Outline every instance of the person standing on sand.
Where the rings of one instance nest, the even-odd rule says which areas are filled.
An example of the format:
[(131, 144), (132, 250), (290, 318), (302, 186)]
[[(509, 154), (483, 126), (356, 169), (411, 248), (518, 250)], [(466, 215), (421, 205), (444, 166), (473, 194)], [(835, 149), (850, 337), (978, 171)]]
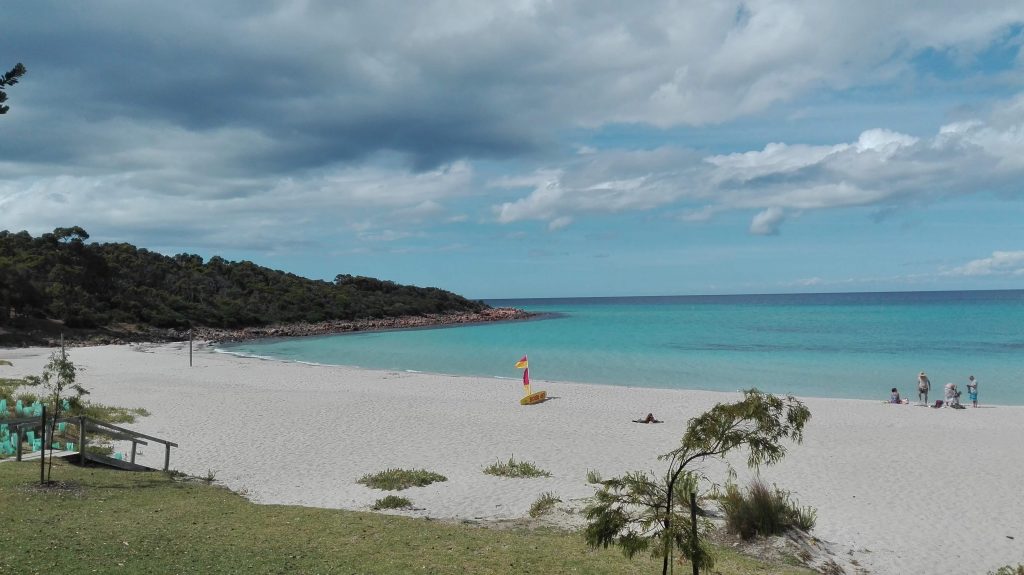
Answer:
[(930, 390), (931, 385), (929, 379), (924, 371), (919, 373), (918, 380), (919, 405), (927, 405), (928, 401), (928, 393)]
[(976, 408), (978, 407), (978, 403), (977, 399), (978, 395), (977, 386), (978, 388), (978, 383), (974, 376), (970, 374), (967, 387), (969, 398), (972, 402), (972, 406)]

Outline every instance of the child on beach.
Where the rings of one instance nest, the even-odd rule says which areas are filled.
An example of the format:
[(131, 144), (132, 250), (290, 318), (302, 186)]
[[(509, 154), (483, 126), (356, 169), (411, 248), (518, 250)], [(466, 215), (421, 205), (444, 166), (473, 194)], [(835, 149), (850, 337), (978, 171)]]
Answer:
[(902, 403), (902, 400), (898, 391), (897, 388), (892, 388), (889, 403), (898, 404)]
[(972, 406), (976, 408), (978, 407), (977, 394), (978, 394), (977, 389), (978, 383), (973, 375), (970, 375), (967, 387), (969, 398), (972, 402)]

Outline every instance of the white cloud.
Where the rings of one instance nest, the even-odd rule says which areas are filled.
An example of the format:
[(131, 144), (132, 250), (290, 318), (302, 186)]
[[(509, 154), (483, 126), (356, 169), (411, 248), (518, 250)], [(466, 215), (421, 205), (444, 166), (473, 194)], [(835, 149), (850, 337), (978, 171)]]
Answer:
[[(463, 161), (426, 172), (413, 173), (405, 169), (380, 166), (335, 169), (285, 178), (229, 177), (186, 173), (185, 166), (146, 166), (134, 171), (94, 176), (58, 176), (0, 181), (0, 228), (41, 233), (72, 222), (101, 237), (119, 237), (173, 230), (179, 245), (196, 244), (222, 248), (248, 247), (259, 249), (290, 243), (308, 243), (311, 237), (329, 238), (347, 229), (354, 231), (353, 240), (392, 241), (411, 235), (394, 231), (396, 226), (411, 228), (429, 223), (447, 211), (446, 204), (471, 193), (472, 169)], [(160, 180), (173, 171), (176, 175), (171, 187)]]
[(756, 235), (777, 235), (780, 226), (785, 219), (786, 215), (783, 209), (777, 207), (773, 207), (765, 210), (754, 216), (749, 229), (750, 233)]
[(556, 231), (564, 228), (568, 226), (572, 223), (572, 218), (567, 216), (563, 216), (553, 220), (549, 222), (548, 227), (549, 231)]
[(524, 197), (494, 207), (502, 224), (531, 219), (548, 220), (590, 213), (613, 213), (670, 208), (682, 222), (705, 221), (725, 212), (741, 211), (753, 214), (749, 232), (758, 235), (777, 234), (788, 217), (809, 211), (869, 207), (890, 211), (903, 207), (982, 192), (994, 192), (1006, 198), (1020, 197), (1024, 190), (1017, 184), (1024, 178), (1024, 95), (998, 108), (987, 121), (973, 120), (943, 125), (932, 138), (920, 138), (882, 128), (865, 130), (855, 141), (813, 146), (775, 142), (759, 150), (701, 157), (686, 150), (666, 148), (632, 152), (607, 150), (569, 160), (566, 164), (543, 171), (546, 180)]
[(962, 266), (950, 270), (946, 275), (967, 276), (1010, 275), (1024, 275), (1024, 251), (994, 251), (990, 257), (973, 260)]

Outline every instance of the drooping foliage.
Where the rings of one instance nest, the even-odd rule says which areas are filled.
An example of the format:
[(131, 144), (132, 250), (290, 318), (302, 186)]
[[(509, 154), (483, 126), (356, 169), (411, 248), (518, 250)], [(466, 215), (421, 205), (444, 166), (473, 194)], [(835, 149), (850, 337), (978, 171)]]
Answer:
[[(739, 402), (718, 405), (690, 420), (678, 447), (659, 458), (669, 461), (668, 469), (660, 476), (644, 472), (632, 472), (623, 477), (602, 481), (594, 502), (585, 510), (588, 522), (584, 535), (591, 547), (618, 545), (628, 558), (645, 551), (663, 559), (663, 573), (667, 573), (674, 550), (704, 572), (714, 566), (714, 560), (707, 549), (706, 536), (711, 526), (705, 521), (691, 522), (690, 493), (696, 493), (701, 475), (692, 468), (708, 458), (728, 463), (724, 456), (737, 450), (747, 450), (747, 463), (751, 468), (778, 463), (786, 454), (785, 440), (802, 442), (804, 425), (810, 418), (810, 412), (802, 403), (791, 396), (781, 398), (752, 389), (744, 392), (744, 398)], [(729, 467), (729, 476), (735, 475)]]
[(170, 328), (200, 327), (233, 328), (284, 323), (348, 320), (482, 310), (488, 306), (437, 288), (424, 288), (364, 277), (339, 274), (333, 282), (314, 280), (260, 266), (248, 261), (231, 262), (217, 256), (205, 261), (199, 255), (181, 254), (170, 257), (125, 243), (85, 243), (90, 234), (76, 225), (33, 237), (27, 232), (0, 231), (0, 325), (16, 323), (23, 318), (44, 318), (62, 320), (67, 327), (89, 328), (125, 324)]
[(5, 114), (10, 110), (9, 106), (5, 105), (7, 98), (6, 90), (4, 88), (17, 84), (19, 80), (27, 71), (23, 64), (19, 63), (9, 71), (0, 76), (0, 115)]

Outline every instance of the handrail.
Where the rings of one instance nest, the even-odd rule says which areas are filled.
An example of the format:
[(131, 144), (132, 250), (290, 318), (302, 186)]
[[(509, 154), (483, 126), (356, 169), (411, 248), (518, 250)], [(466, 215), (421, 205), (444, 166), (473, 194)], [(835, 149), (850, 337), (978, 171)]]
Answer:
[(137, 432), (115, 425), (90, 418), (87, 416), (80, 416), (89, 421), (94, 426), (103, 426), (132, 436), (144, 438), (156, 442), (175, 447), (179, 447), (176, 443), (161, 439), (141, 433)]
[(65, 422), (73, 423), (79, 426), (79, 447), (80, 463), (84, 465), (86, 450), (86, 427), (103, 432), (105, 428), (115, 431), (114, 439), (124, 441), (131, 441), (132, 447), (130, 462), (135, 462), (137, 444), (148, 445), (142, 438), (165, 445), (164, 472), (169, 469), (170, 447), (178, 447), (177, 443), (155, 437), (86, 416), (81, 415), (57, 418), (47, 418), (47, 422), (41, 422), (38, 417), (0, 420), (0, 423), (6, 423), (18, 433), (18, 440), (16, 460), (21, 462), (21, 447), (22, 429), (28, 427), (47, 426), (58, 423)]

